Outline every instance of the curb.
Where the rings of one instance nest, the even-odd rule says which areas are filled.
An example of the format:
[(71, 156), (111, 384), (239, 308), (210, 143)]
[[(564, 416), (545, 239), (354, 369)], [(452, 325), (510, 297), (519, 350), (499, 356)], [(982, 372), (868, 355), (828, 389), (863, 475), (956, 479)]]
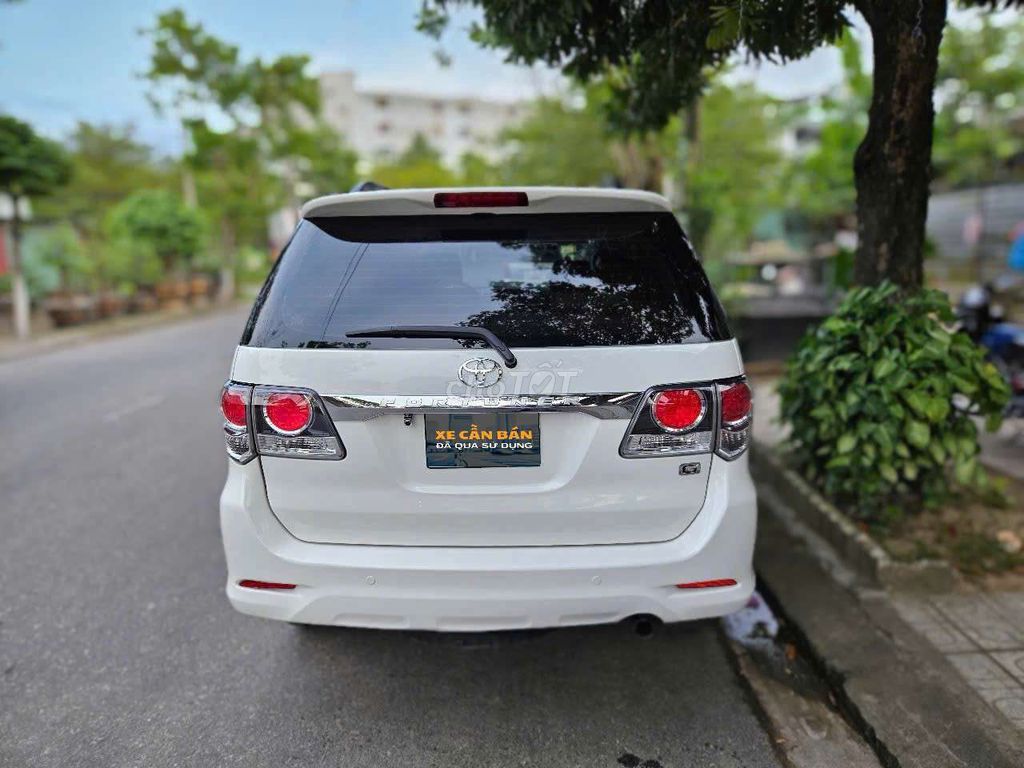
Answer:
[(802, 522), (827, 541), (836, 551), (858, 580), (869, 586), (881, 586), (897, 591), (908, 591), (930, 593), (944, 593), (952, 591), (960, 582), (960, 577), (947, 562), (940, 560), (923, 560), (911, 563), (896, 561), (873, 539), (819, 493), (805, 480), (783, 463), (779, 456), (779, 450), (754, 439), (751, 455), (751, 471), (757, 484), (770, 487), (778, 498), (792, 510)]

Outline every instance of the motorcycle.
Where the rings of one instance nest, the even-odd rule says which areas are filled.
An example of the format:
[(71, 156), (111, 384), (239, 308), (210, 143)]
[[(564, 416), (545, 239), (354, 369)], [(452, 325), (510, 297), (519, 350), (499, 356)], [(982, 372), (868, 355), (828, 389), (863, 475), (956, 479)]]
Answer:
[(957, 305), (956, 312), (960, 327), (977, 343), (985, 348), (987, 357), (997, 368), (1011, 387), (1011, 398), (1005, 413), (1007, 417), (1024, 417), (1024, 326), (1005, 321), (1005, 313), (1001, 305), (993, 299), (998, 286), (991, 284), (971, 286), (963, 295)]

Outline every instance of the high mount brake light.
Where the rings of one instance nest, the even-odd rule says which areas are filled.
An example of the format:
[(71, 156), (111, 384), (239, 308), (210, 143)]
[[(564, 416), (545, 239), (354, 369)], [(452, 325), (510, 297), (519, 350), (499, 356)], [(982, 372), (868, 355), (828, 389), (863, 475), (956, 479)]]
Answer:
[(505, 207), (525, 207), (529, 205), (528, 193), (509, 191), (494, 191), (490, 192), (439, 192), (434, 194), (434, 208), (482, 208)]

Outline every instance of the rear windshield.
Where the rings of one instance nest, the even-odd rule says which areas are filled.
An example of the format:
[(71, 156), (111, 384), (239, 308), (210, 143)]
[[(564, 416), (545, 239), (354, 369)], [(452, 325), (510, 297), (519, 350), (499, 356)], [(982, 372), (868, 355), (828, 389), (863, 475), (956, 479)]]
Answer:
[(666, 213), (609, 213), (601, 214), (534, 214), (311, 218), (302, 222), (261, 292), (241, 342), (252, 346), (282, 348), (424, 349), (482, 346), (482, 342), (463, 339), (349, 338), (348, 334), (382, 326), (437, 325), (484, 327), (512, 347), (644, 345), (715, 341), (730, 338), (722, 309), (673, 215)]

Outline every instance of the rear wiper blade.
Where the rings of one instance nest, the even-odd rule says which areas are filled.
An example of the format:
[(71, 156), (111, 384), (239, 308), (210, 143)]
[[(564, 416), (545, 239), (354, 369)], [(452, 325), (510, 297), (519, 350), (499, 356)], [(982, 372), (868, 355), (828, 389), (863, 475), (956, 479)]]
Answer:
[(494, 334), (485, 328), (469, 326), (423, 325), (402, 325), (358, 330), (346, 333), (347, 338), (436, 338), (475, 339), (482, 340), (499, 353), (508, 368), (516, 367), (517, 359), (508, 346)]

